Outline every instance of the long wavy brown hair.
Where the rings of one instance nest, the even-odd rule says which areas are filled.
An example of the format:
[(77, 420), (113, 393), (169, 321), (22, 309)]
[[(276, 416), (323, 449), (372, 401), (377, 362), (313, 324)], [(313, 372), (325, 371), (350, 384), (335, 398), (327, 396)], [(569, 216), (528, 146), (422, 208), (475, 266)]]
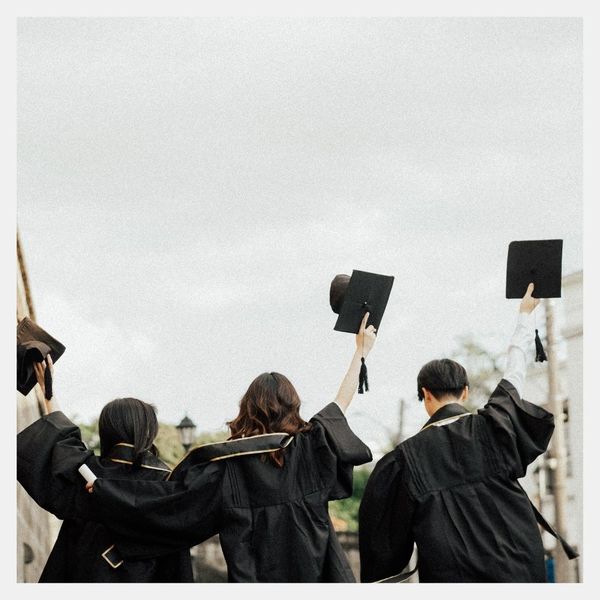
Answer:
[[(301, 401), (293, 385), (284, 375), (274, 372), (266, 372), (256, 377), (252, 382), (240, 402), (240, 408), (238, 416), (227, 424), (230, 429), (232, 439), (270, 433), (283, 432), (293, 435), (307, 431), (311, 428), (311, 424), (306, 422), (300, 417), (299, 412)], [(268, 454), (272, 462), (280, 468), (284, 463), (284, 448)], [(260, 458), (265, 461), (265, 453)]]

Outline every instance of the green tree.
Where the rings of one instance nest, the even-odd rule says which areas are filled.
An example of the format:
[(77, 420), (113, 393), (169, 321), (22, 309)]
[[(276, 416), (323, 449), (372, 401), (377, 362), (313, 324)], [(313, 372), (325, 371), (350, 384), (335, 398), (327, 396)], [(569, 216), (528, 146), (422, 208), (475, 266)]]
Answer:
[[(79, 423), (78, 425), (81, 431), (82, 440), (90, 450), (92, 450), (96, 455), (100, 455), (100, 439), (98, 433), (98, 418), (89, 423)], [(77, 417), (74, 417), (73, 421), (76, 422)]]
[(486, 348), (482, 342), (470, 335), (458, 337), (458, 348), (452, 353), (452, 358), (464, 366), (467, 371), (469, 382), (469, 400), (465, 405), (468, 410), (473, 411), (484, 405), (502, 377), (504, 353), (495, 353)]
[[(161, 459), (173, 468), (184, 456), (184, 450), (181, 444), (178, 431), (175, 425), (160, 423), (159, 430), (155, 443), (159, 451), (159, 455)], [(192, 448), (199, 445), (221, 441), (227, 439), (228, 433), (221, 431), (213, 432), (200, 432), (195, 438)]]
[(361, 500), (371, 471), (367, 467), (354, 468), (353, 487), (353, 493), (351, 497), (340, 500), (333, 501), (329, 503), (329, 511), (331, 516), (345, 522), (347, 526), (347, 530), (354, 532), (358, 531), (358, 512)]
[(170, 424), (160, 423), (157, 436), (154, 442), (158, 450), (160, 458), (172, 468), (180, 461), (183, 456), (184, 452), (183, 448), (181, 444), (178, 432), (175, 426)]

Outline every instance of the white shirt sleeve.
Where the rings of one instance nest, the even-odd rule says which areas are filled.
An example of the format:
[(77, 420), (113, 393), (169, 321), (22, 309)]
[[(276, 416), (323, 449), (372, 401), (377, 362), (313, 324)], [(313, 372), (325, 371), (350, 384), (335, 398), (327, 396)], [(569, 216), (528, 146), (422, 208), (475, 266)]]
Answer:
[(335, 403), (340, 409), (343, 414), (345, 414), (345, 410), (344, 409), (339, 402), (336, 401), (338, 400), (334, 400), (333, 403)]
[(535, 329), (533, 313), (524, 313), (520, 312), (518, 318), (516, 327), (509, 344), (506, 367), (504, 374), (504, 378), (512, 384), (516, 389), (521, 397), (523, 393), (526, 377), (527, 366), (530, 358), (533, 354), (534, 350)]

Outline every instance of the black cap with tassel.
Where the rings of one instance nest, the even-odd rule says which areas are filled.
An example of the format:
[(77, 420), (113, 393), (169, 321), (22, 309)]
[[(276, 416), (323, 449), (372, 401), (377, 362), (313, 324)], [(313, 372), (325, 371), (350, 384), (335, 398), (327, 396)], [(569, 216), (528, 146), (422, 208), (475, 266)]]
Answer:
[(65, 350), (65, 346), (56, 340), (29, 318), (25, 317), (19, 323), (17, 327), (17, 390), (26, 396), (38, 382), (33, 365), (34, 361), (40, 363), (45, 362), (46, 366), (44, 378), (45, 396), (47, 400), (51, 399), (53, 394), (52, 375), (46, 359), (49, 354), (55, 363)]
[(361, 359), (361, 366), (359, 374), (359, 384), (358, 393), (362, 395), (363, 391), (369, 391), (368, 376), (367, 368), (364, 356)]
[[(386, 307), (394, 280), (394, 276), (387, 276), (361, 271), (353, 270), (352, 275), (339, 274), (332, 281), (330, 287), (330, 305), (333, 311), (339, 315), (334, 330), (358, 334), (365, 313), (370, 313), (367, 325), (373, 325), (378, 332), (380, 324)], [(361, 394), (369, 390), (367, 366), (363, 355), (361, 359), (358, 393)]]
[(535, 332), (535, 343), (536, 351), (535, 362), (542, 362), (547, 361), (547, 357), (540, 338), (538, 330), (536, 327)]
[[(549, 240), (515, 241), (509, 243), (507, 265), (506, 290), (506, 298), (521, 298), (525, 295), (529, 282), (534, 284), (533, 298), (556, 298), (561, 297), (562, 272), (562, 259), (563, 239), (551, 239)], [(548, 361), (537, 327), (535, 333), (536, 362)]]

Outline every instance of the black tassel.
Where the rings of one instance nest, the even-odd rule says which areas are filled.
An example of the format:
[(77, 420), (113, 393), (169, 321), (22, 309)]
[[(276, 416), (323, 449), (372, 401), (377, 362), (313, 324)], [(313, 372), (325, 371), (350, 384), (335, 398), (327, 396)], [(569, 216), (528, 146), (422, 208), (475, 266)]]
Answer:
[(364, 387), (364, 391), (369, 391), (368, 379), (368, 375), (367, 368), (364, 357), (361, 357), (361, 366), (359, 376), (359, 384), (358, 393), (361, 394), (363, 393), (363, 385)]
[(535, 341), (536, 353), (535, 362), (542, 362), (547, 361), (547, 357), (544, 350), (541, 340), (539, 336), (538, 329), (535, 329)]
[(579, 553), (563, 539), (561, 537), (559, 540), (564, 551), (569, 559), (570, 560), (579, 557)]
[(52, 399), (53, 394), (52, 385), (52, 376), (50, 368), (46, 362), (46, 366), (44, 374), (44, 378), (45, 398), (48, 400)]

